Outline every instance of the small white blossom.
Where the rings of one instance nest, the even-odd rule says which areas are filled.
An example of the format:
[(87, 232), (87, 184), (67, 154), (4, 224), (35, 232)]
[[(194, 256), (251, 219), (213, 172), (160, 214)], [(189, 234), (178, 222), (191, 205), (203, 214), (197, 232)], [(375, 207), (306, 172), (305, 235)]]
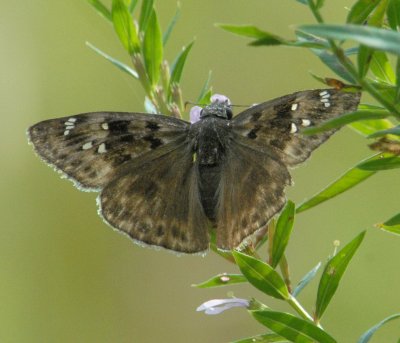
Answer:
[(207, 314), (210, 315), (214, 315), (219, 314), (226, 310), (230, 309), (234, 307), (241, 307), (248, 308), (249, 306), (249, 301), (245, 299), (235, 298), (231, 298), (229, 299), (216, 299), (210, 300), (204, 303), (197, 308), (196, 311), (204, 311), (206, 315)]

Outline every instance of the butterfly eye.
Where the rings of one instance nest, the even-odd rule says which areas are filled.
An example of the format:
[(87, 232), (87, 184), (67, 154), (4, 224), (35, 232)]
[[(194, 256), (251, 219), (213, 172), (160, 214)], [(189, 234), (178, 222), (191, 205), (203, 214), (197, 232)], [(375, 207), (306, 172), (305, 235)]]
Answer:
[(233, 113), (230, 107), (227, 107), (226, 110), (226, 115), (228, 120), (231, 120), (233, 116)]

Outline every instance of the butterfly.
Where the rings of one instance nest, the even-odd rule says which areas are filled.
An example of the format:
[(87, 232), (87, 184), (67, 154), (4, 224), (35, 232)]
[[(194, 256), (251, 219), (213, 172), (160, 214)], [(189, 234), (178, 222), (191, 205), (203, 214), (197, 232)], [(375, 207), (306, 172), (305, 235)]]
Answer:
[(210, 228), (215, 229), (217, 249), (228, 250), (237, 248), (258, 230), (266, 226), (270, 219), (282, 209), (286, 201), (284, 190), (292, 182), (288, 169), (296, 166), (307, 159), (313, 151), (334, 133), (335, 129), (314, 135), (303, 135), (300, 129), (317, 125), (325, 121), (356, 109), (360, 100), (360, 93), (331, 89), (318, 89), (298, 92), (255, 105), (234, 116), (228, 98), (215, 95), (210, 105), (201, 109), (198, 120), (192, 123), (172, 117), (156, 114), (109, 112), (86, 113), (39, 122), (28, 129), (28, 137), (36, 152), (42, 159), (72, 181), (80, 190), (100, 192), (98, 199), (99, 213), (108, 224), (126, 234), (137, 243), (164, 248), (181, 253), (196, 253), (208, 251), (210, 238)]

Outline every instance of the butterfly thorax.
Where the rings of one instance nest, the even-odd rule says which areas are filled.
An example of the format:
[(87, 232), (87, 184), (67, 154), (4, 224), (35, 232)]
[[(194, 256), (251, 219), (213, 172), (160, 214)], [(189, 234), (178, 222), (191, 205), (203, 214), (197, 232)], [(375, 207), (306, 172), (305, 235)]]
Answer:
[(214, 115), (207, 115), (206, 117), (202, 117), (199, 122), (193, 124), (191, 130), (195, 137), (194, 151), (198, 165), (199, 177), (199, 185), (201, 200), (206, 216), (213, 221), (216, 217), (215, 209), (217, 208), (217, 192), (221, 177), (221, 168), (226, 157), (226, 150), (228, 142), (230, 138), (230, 120)]

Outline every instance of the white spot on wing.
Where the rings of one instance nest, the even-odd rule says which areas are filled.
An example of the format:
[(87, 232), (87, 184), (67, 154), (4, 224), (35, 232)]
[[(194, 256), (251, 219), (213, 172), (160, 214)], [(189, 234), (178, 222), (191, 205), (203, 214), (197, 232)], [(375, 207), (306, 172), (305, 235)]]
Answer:
[(327, 95), (328, 93), (329, 95), (328, 91), (323, 91), (318, 94), (322, 97)]
[(302, 119), (302, 126), (307, 127), (311, 125), (311, 121), (307, 119)]
[(69, 134), (70, 130), (65, 130), (64, 132), (64, 136), (67, 136)]
[(293, 111), (297, 110), (298, 106), (297, 102), (296, 104), (295, 102), (293, 105), (292, 103), (291, 110)]
[(72, 123), (75, 123), (77, 119), (75, 118), (69, 118), (68, 121)]
[(102, 123), (101, 126), (103, 130), (108, 130), (109, 128), (108, 123)]
[(105, 153), (107, 151), (106, 148), (105, 143), (101, 143), (99, 147), (98, 148), (98, 153)]
[(83, 150), (87, 150), (93, 147), (93, 146), (92, 142), (87, 142), (89, 143), (85, 143), (82, 147)]
[(329, 101), (329, 99), (325, 98), (321, 98), (320, 101), (324, 103), (330, 102)]
[(330, 107), (330, 103), (329, 102), (325, 102), (324, 105), (326, 107)]
[(298, 131), (296, 130), (298, 130), (296, 125), (293, 123), (291, 123), (290, 133), (294, 133)]
[(74, 125), (67, 125), (66, 128), (66, 130), (69, 130), (74, 128)]

